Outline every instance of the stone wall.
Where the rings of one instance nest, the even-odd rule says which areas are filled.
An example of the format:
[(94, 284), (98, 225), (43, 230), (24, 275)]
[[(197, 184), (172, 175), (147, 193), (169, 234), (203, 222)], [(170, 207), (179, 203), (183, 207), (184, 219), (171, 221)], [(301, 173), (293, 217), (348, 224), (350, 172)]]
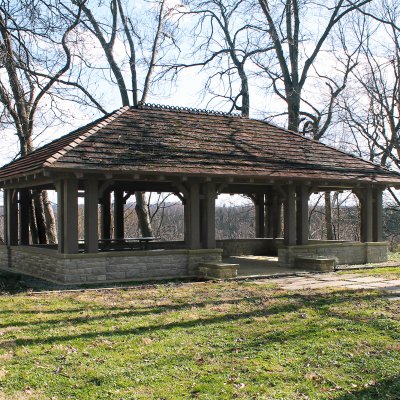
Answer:
[(387, 261), (387, 243), (385, 242), (374, 243), (370, 242), (366, 243), (354, 242), (326, 242), (319, 244), (313, 243), (308, 245), (294, 246), (283, 246), (278, 249), (278, 254), (279, 264), (285, 267), (293, 267), (295, 258), (298, 257), (319, 257), (334, 258), (338, 264), (356, 264), (375, 263)]
[(0, 268), (9, 271), (18, 272), (63, 284), (76, 284), (102, 282), (127, 281), (171, 278), (194, 277), (198, 275), (197, 267), (199, 263), (210, 262), (220, 262), (222, 250), (218, 249), (182, 250), (164, 250), (105, 252), (93, 254), (60, 254), (53, 250), (24, 246), (15, 246), (11, 247), (2, 245), (0, 249)]

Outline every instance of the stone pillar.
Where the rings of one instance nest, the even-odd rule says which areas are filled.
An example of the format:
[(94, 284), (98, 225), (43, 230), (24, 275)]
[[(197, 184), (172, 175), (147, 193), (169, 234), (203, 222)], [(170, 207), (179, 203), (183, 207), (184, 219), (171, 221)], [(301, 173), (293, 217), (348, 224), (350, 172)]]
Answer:
[(296, 218), (297, 226), (297, 245), (304, 245), (308, 244), (309, 232), (308, 208), (309, 192), (307, 186), (301, 185), (303, 186), (298, 187), (297, 190)]
[(296, 227), (296, 193), (294, 185), (288, 185), (286, 191), (286, 197), (284, 201), (284, 244), (288, 246), (296, 245), (297, 240), (296, 239), (297, 230)]
[(104, 239), (110, 239), (111, 237), (111, 210), (110, 191), (105, 191), (101, 199), (101, 238)]
[(373, 190), (373, 242), (383, 242), (383, 208), (382, 189), (378, 188)]
[(373, 242), (373, 209), (372, 194), (372, 190), (369, 186), (368, 188), (363, 190), (360, 196), (361, 210), (361, 242)]
[(212, 249), (216, 248), (215, 231), (215, 209), (216, 189), (214, 183), (207, 183), (202, 186), (201, 213), (201, 243), (203, 248)]
[(188, 195), (186, 196), (184, 208), (185, 217), (185, 243), (187, 248), (192, 249), (198, 249), (201, 247), (200, 244), (200, 203), (199, 182), (191, 182), (189, 185)]
[(124, 237), (124, 201), (123, 190), (114, 190), (114, 238), (119, 239), (123, 239)]
[(8, 245), (18, 245), (18, 201), (18, 192), (13, 189), (5, 189), (4, 191), (6, 194), (6, 208), (5, 210), (7, 225), (5, 238)]
[(30, 194), (28, 189), (21, 189), (19, 192), (19, 200), (20, 204), (19, 208), (20, 214), (19, 226), (20, 232), (19, 237), (20, 235), (20, 245), (29, 245), (29, 210)]
[(265, 195), (263, 194), (256, 194), (254, 198), (255, 214), (255, 237), (258, 238), (264, 238), (265, 236)]
[(68, 178), (63, 181), (63, 221), (62, 225), (63, 229), (63, 238), (62, 252), (69, 254), (78, 253), (79, 249), (78, 242), (78, 181), (74, 178)]
[(85, 182), (84, 217), (84, 224), (85, 246), (85, 252), (90, 253), (96, 253), (98, 250), (98, 184), (97, 180), (93, 179), (87, 179)]

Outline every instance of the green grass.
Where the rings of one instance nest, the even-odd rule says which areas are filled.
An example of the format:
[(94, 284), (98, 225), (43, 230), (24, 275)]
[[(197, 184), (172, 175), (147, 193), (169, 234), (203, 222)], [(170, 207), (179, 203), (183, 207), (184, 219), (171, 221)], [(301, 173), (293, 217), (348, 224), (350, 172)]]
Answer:
[(288, 399), (400, 399), (400, 302), (388, 299), (379, 292), (332, 290), (285, 292), (272, 285), (258, 285), (246, 282), (211, 283), (141, 285), (127, 290), (123, 289), (67, 292), (3, 294), (0, 298), (0, 399)]

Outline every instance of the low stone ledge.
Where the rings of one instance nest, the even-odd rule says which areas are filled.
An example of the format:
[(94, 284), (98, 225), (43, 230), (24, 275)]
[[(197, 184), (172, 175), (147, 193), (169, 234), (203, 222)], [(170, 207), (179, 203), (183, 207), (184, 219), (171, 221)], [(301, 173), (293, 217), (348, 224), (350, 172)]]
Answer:
[(336, 259), (332, 258), (322, 257), (308, 257), (295, 257), (294, 267), (297, 269), (302, 269), (316, 271), (327, 272), (331, 272), (335, 270), (337, 264)]
[(203, 263), (198, 265), (198, 269), (200, 277), (204, 278), (215, 279), (221, 279), (232, 278), (236, 277), (239, 268), (239, 264), (214, 263)]

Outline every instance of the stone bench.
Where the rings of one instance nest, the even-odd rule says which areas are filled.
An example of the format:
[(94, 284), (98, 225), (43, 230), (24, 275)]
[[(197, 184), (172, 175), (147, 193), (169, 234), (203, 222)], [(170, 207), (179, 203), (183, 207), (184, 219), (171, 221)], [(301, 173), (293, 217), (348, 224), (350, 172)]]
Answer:
[(315, 256), (297, 256), (294, 261), (294, 265), (296, 269), (302, 269), (316, 271), (326, 272), (330, 272), (335, 271), (336, 265), (336, 259), (327, 257), (319, 256), (321, 257)]
[(216, 279), (220, 279), (233, 278), (237, 276), (237, 272), (239, 268), (239, 264), (215, 263), (204, 263), (198, 265), (199, 276), (203, 278)]

